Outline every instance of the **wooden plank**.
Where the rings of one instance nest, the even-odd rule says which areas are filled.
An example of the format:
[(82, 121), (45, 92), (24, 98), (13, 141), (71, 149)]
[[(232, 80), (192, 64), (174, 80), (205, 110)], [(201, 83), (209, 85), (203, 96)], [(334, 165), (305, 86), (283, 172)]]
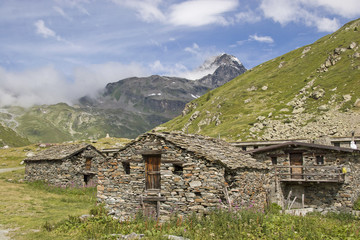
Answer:
[(164, 152), (161, 150), (145, 150), (143, 151), (137, 151), (136, 154), (140, 154), (144, 156), (151, 155), (149, 156), (154, 155), (160, 155)]
[(283, 166), (277, 165), (276, 168), (313, 168), (330, 169), (341, 169), (342, 165), (332, 166), (316, 165), (297, 165), (287, 166)]
[[(300, 174), (303, 176), (332, 176), (337, 177), (343, 175), (342, 173), (317, 173), (311, 174), (313, 173), (309, 173), (305, 174)], [(295, 174), (289, 173), (279, 173), (276, 175), (281, 176), (286, 176), (293, 175)]]
[(280, 179), (281, 182), (316, 182), (321, 183), (319, 182), (326, 183), (335, 183), (342, 182), (344, 181), (332, 180), (313, 180), (309, 179), (311, 180), (299, 179)]

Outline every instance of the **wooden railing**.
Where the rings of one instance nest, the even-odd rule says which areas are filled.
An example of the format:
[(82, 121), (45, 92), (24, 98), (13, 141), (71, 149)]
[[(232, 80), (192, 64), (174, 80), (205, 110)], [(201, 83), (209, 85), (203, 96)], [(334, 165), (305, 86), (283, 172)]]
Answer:
[(343, 173), (343, 166), (333, 166), (311, 165), (294, 165), (290, 166), (274, 166), (275, 175), (278, 180), (285, 182), (344, 182), (345, 178), (345, 173)]

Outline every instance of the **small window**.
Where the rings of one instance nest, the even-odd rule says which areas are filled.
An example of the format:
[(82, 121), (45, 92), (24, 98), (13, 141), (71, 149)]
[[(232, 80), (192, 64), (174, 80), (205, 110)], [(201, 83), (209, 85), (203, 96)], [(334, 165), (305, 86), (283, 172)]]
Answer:
[(277, 157), (271, 157), (272, 166), (273, 165), (277, 165)]
[(246, 151), (247, 147), (246, 149), (246, 146), (242, 146), (242, 150), (245, 151)]
[(122, 162), (122, 164), (124, 171), (126, 174), (130, 174), (130, 163), (128, 162)]
[(324, 157), (322, 156), (316, 156), (316, 164), (319, 165), (323, 165), (324, 163)]
[(340, 142), (335, 142), (332, 144), (336, 147), (340, 147)]
[(90, 170), (91, 168), (91, 163), (92, 165), (91, 160), (91, 158), (87, 158), (86, 160), (85, 167), (86, 170)]
[(175, 164), (174, 163), (173, 168), (174, 168), (173, 173), (174, 174), (181, 176), (183, 173), (183, 167), (181, 165)]
[(258, 146), (254, 146), (254, 149), (258, 149)]

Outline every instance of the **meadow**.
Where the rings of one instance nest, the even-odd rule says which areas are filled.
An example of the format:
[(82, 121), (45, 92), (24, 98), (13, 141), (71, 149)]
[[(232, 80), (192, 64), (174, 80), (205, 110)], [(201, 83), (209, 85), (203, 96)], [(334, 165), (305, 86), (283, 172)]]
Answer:
[[(148, 218), (139, 213), (126, 221), (120, 222), (107, 215), (106, 211), (102, 205), (97, 205), (96, 196), (96, 188), (62, 188), (50, 186), (43, 182), (28, 183), (23, 181), (24, 169), (13, 171), (0, 174), (0, 229), (11, 229), (10, 235), (11, 239), (19, 240), (26, 239), (117, 239), (121, 236), (133, 233), (144, 234), (144, 239), (168, 239), (168, 235), (173, 235), (191, 239), (360, 239), (360, 218), (347, 213), (321, 215), (314, 213), (303, 217), (282, 214), (278, 205), (272, 204), (264, 213), (251, 208), (227, 210), (219, 208), (211, 211), (206, 215), (198, 216), (190, 214), (186, 217), (181, 217), (174, 213), (169, 222), (159, 222), (154, 219)], [(19, 166), (26, 152), (39, 150), (36, 146), (29, 146), (25, 148), (16, 148), (4, 150), (0, 154), (9, 154), (9, 156), (0, 155), (0, 163), (10, 167)], [(360, 200), (357, 205), (360, 210)], [(99, 144), (108, 145), (100, 141)]]

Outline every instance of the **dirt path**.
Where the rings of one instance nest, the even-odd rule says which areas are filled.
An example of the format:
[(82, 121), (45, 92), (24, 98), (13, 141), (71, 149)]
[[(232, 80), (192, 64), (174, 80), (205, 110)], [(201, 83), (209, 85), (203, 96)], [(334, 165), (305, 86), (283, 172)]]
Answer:
[[(0, 169), (0, 173), (10, 172), (16, 170), (24, 169), (26, 167), (17, 167), (13, 168), (8, 168)], [(0, 239), (1, 240), (1, 237)]]
[[(7, 236), (8, 234), (11, 230), (12, 229), (4, 229), (4, 226), (0, 225), (0, 240), (10, 240), (10, 237)], [(0, 173), (10, 172), (16, 170), (24, 169), (24, 167), (17, 167), (13, 168), (8, 168), (0, 169)]]
[(10, 229), (2, 229), (3, 227), (4, 226), (0, 225), (0, 240), (10, 240), (10, 238), (6, 235), (9, 233)]

